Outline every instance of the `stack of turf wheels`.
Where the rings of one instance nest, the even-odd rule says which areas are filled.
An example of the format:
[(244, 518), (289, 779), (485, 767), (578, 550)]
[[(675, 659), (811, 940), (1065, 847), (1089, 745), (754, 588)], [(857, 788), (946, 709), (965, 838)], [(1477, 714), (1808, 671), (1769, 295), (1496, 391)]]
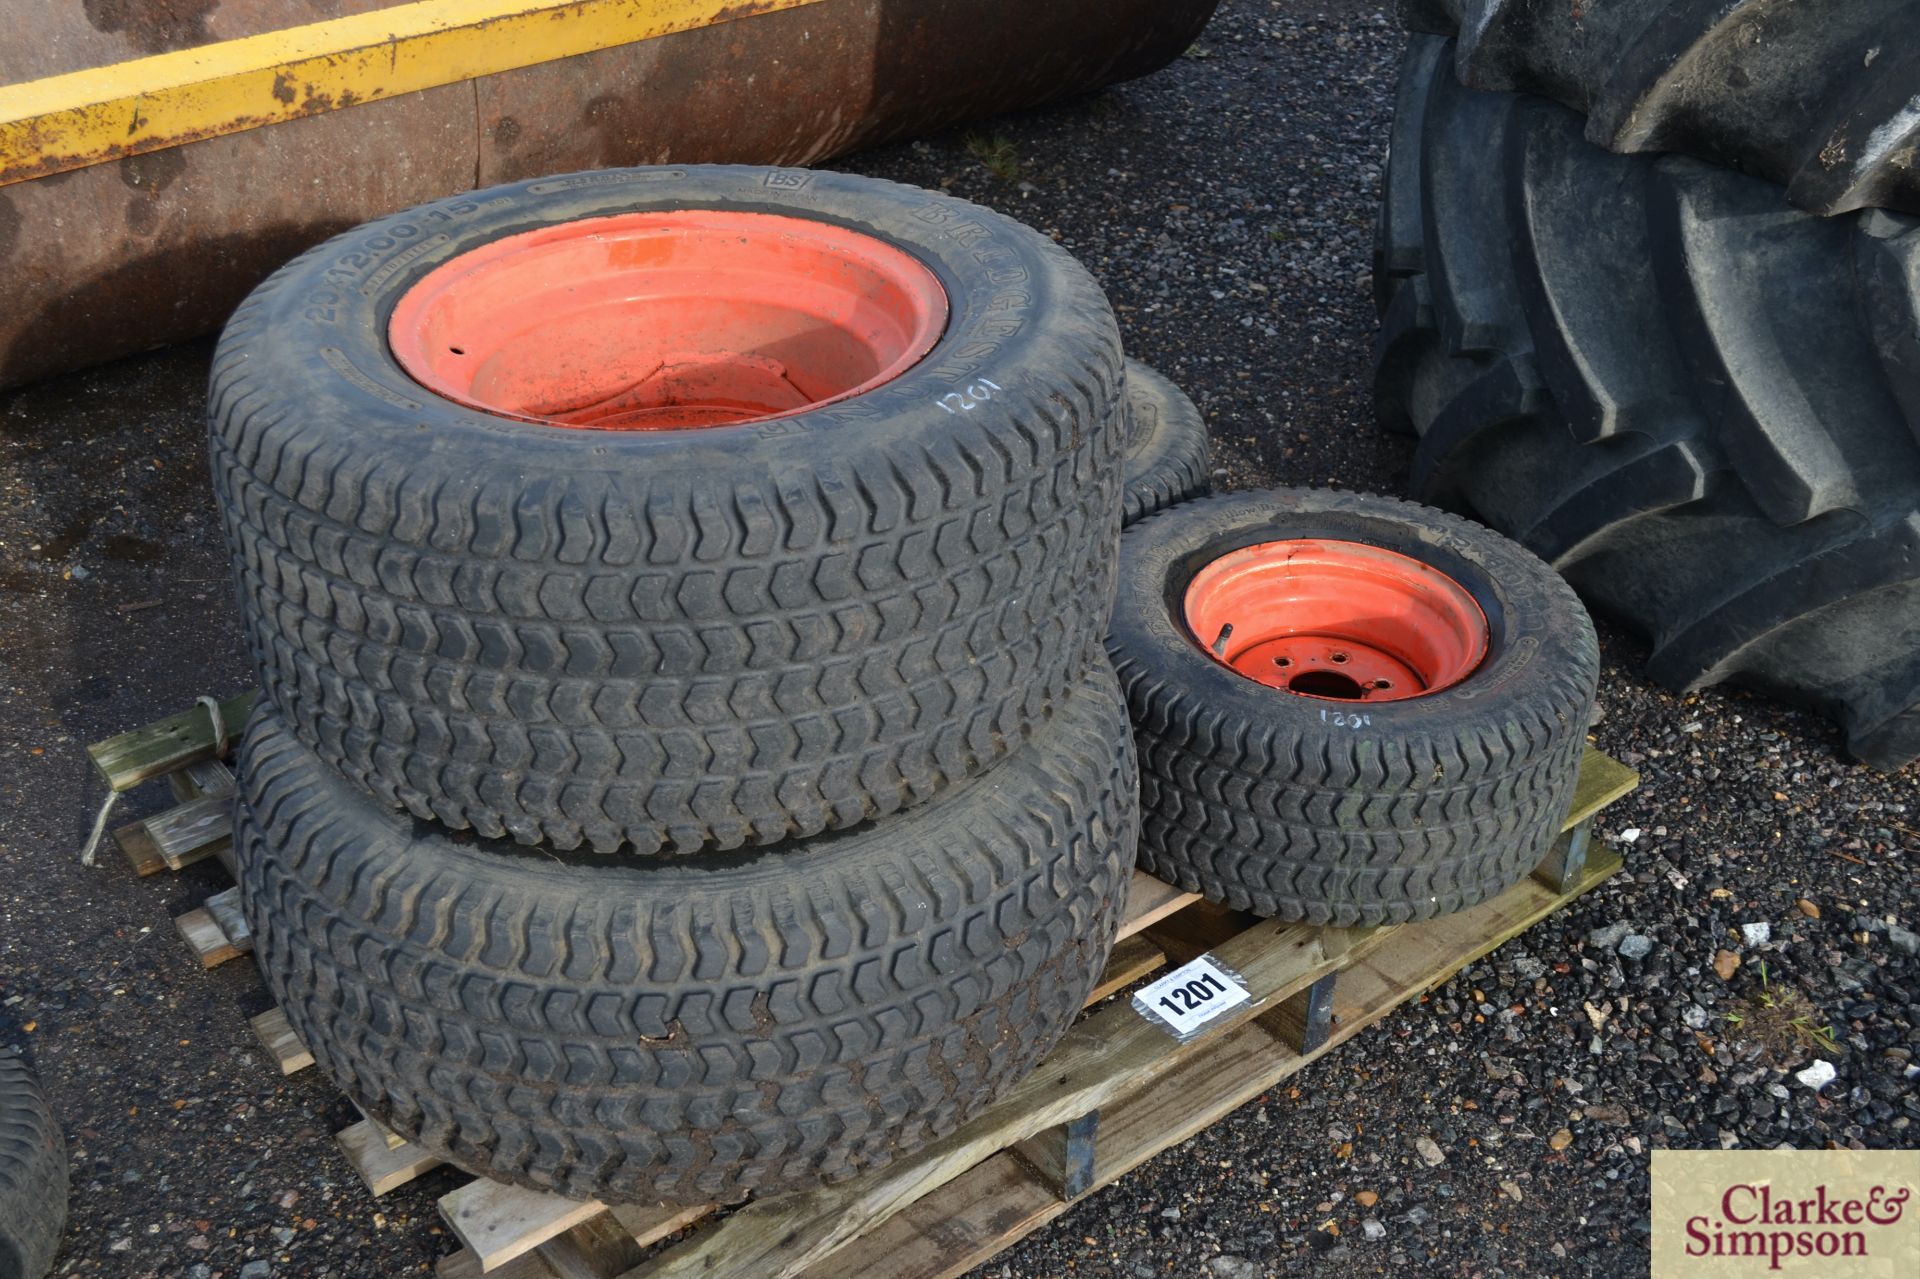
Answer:
[(1032, 1067), (1064, 1032), (1104, 966), (1135, 855), (1139, 788), (1125, 705), (1104, 651), (1122, 521), (1205, 486), (1205, 433), (1193, 408), (1157, 375), (1124, 364), (1112, 311), (1089, 275), (1046, 238), (988, 211), (940, 195), (832, 173), (700, 166), (577, 174), (478, 192), (376, 221), (312, 250), (264, 283), (232, 319), (214, 360), (209, 447), (251, 653), (265, 692), (239, 747), (235, 856), (259, 966), (301, 1040), (356, 1103), (399, 1135), (481, 1176), (606, 1202), (722, 1203), (845, 1178), (951, 1132)]
[(1423, 499), (1468, 509), (1552, 562), (1596, 606), (1646, 637), (1652, 676), (1679, 690), (1734, 680), (1822, 708), (1839, 720), (1852, 754), (1887, 769), (1920, 756), (1920, 113), (1920, 3), (1907, 0), (1620, 0), (1582, 5), (1506, 0), (1413, 0), (1376, 253), (1375, 284), (1382, 322), (1376, 400), (1386, 423), (1418, 433), (1412, 488)]

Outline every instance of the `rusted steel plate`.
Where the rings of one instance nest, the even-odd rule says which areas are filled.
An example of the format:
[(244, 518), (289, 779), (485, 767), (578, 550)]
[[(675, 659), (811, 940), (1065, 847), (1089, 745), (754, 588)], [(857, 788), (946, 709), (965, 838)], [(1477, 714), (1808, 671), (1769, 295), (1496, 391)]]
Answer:
[(0, 84), (10, 85), (169, 52), (389, 7), (412, 0), (43, 0), (34, 6), (31, 23), (17, 20), (9, 25), (7, 40), (0, 40)]
[(398, 96), (404, 94), (807, 4), (820, 0), (417, 0), (404, 4), (0, 86), (0, 185)]
[[(1217, 0), (824, 0), (711, 28), (707, 27), (0, 188), (0, 387), (207, 332), (270, 270), (313, 243), (367, 218), (481, 185), (582, 168), (652, 162), (810, 163), (862, 146), (1093, 89), (1151, 71), (1176, 56), (1199, 34)], [(206, 10), (208, 38), (218, 38), (230, 8), (266, 0), (227, 0)], [(148, 44), (194, 36), (187, 23), (141, 36)], [(62, 0), (53, 18), (69, 19), (79, 0)], [(87, 10), (113, 11), (112, 0), (95, 0)], [(20, 56), (0, 40), (0, 60)], [(278, 0), (280, 16), (300, 0)], [(124, 30), (97, 39), (131, 40)], [(123, 0), (126, 11), (155, 8)]]
[(13, 384), (216, 329), (253, 284), (313, 243), (374, 216), (464, 189), (472, 182), (476, 154), (472, 88), (460, 84), (320, 116), (0, 188), (0, 374), (0, 384)]

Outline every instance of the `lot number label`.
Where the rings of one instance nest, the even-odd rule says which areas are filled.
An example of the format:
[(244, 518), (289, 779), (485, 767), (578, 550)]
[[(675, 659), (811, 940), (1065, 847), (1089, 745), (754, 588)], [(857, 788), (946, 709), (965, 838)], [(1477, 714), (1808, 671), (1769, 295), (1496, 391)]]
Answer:
[(1132, 997), (1133, 1007), (1149, 1020), (1159, 1024), (1178, 1040), (1185, 1041), (1195, 1037), (1211, 1022), (1236, 1007), (1250, 1001), (1248, 990), (1240, 976), (1206, 954), (1146, 986)]

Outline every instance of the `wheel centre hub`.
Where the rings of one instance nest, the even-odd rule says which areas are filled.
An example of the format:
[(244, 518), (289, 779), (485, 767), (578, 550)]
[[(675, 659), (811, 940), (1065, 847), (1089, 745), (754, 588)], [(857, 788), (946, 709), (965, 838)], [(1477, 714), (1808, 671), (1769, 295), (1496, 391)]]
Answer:
[(1218, 661), (1253, 681), (1298, 695), (1338, 701), (1386, 702), (1411, 698), (1448, 688), (1469, 676), (1487, 653), (1489, 629), (1484, 612), (1466, 589), (1443, 572), (1407, 555), (1362, 543), (1317, 539), (1292, 539), (1264, 543), (1229, 552), (1206, 565), (1189, 584), (1184, 599), (1185, 621), (1197, 641)]
[(439, 265), (403, 295), (388, 324), (388, 342), (398, 362), (419, 384), (444, 397), (493, 414), (560, 427), (603, 430), (687, 429), (767, 420), (868, 392), (905, 372), (929, 352), (945, 330), (949, 309), (946, 292), (925, 264), (877, 237), (832, 224), (782, 215), (714, 210), (635, 212), (558, 224), (496, 240)]

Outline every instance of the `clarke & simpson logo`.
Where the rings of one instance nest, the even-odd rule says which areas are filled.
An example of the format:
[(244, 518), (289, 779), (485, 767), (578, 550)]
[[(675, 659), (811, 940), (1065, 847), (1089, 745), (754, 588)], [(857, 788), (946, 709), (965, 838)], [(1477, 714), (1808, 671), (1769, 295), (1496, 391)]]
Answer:
[(1688, 1257), (1720, 1256), (1767, 1257), (1770, 1270), (1780, 1270), (1782, 1257), (1868, 1257), (1868, 1227), (1895, 1225), (1902, 1217), (1910, 1191), (1906, 1186), (1894, 1191), (1878, 1184), (1869, 1189), (1865, 1198), (1832, 1199), (1825, 1183), (1816, 1185), (1813, 1197), (1801, 1199), (1776, 1198), (1770, 1185), (1741, 1182), (1728, 1187), (1720, 1199), (1716, 1215), (1701, 1214), (1689, 1217), (1685, 1223)]
[(1911, 1200), (1920, 1179), (1920, 1152), (1788, 1151), (1655, 1151), (1652, 1164), (1653, 1275), (1708, 1279), (1717, 1276), (1818, 1275), (1823, 1279), (1846, 1279), (1920, 1275), (1920, 1229)]

